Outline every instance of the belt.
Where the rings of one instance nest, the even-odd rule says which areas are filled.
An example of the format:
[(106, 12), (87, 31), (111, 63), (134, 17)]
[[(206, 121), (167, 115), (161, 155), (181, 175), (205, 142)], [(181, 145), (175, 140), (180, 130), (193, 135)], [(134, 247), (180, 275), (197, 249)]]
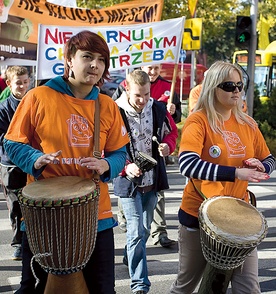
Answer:
[(153, 185), (141, 187), (137, 187), (137, 191), (143, 194), (147, 193), (153, 190), (154, 188), (154, 183)]

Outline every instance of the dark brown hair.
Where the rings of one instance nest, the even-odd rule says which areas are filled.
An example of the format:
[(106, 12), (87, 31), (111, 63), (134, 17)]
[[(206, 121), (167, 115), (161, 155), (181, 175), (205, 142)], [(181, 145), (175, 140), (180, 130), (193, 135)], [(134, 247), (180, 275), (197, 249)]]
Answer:
[(86, 30), (80, 32), (69, 39), (65, 45), (64, 50), (64, 78), (68, 80), (69, 74), (69, 69), (68, 62), (71, 58), (75, 56), (77, 50), (81, 50), (86, 51), (100, 53), (104, 57), (105, 63), (105, 69), (102, 77), (99, 82), (99, 87), (103, 83), (104, 79), (109, 77), (110, 56), (110, 52), (106, 42), (103, 38), (95, 33), (90, 31)]

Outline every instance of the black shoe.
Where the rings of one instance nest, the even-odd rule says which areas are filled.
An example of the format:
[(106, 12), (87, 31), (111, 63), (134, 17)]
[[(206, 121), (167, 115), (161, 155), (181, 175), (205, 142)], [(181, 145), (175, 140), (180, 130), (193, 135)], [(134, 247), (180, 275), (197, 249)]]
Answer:
[(134, 294), (146, 294), (148, 292), (141, 290), (137, 290), (139, 291), (134, 292)]
[(169, 156), (167, 156), (166, 158), (165, 156), (165, 161), (166, 165), (173, 165), (175, 163), (173, 158)]
[(165, 237), (161, 237), (159, 241), (160, 245), (163, 247), (170, 247), (176, 244), (176, 241), (174, 240), (169, 239), (167, 236), (163, 236)]

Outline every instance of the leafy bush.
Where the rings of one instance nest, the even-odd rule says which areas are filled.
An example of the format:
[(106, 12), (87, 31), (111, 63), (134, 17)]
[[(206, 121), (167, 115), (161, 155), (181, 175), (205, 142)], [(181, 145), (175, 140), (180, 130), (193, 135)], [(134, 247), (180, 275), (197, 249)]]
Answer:
[(275, 118), (276, 108), (276, 90), (275, 87), (270, 98), (266, 101), (262, 103), (260, 101), (258, 97), (258, 93), (256, 91), (254, 94), (254, 105), (253, 116), (255, 120), (256, 120), (263, 135), (270, 150), (272, 154), (276, 155), (276, 122)]

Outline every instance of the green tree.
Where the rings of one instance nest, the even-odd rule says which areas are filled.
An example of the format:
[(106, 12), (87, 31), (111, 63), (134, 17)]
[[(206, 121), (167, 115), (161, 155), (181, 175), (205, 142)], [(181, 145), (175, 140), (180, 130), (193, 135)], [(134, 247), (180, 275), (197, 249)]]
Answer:
[(255, 120), (256, 120), (263, 135), (270, 150), (273, 155), (276, 155), (276, 123), (275, 119), (276, 105), (276, 90), (274, 89), (270, 98), (270, 99), (265, 102), (261, 103), (259, 99), (259, 93), (255, 90), (254, 97), (254, 107), (253, 116)]
[(79, 8), (80, 7), (92, 9), (98, 9), (108, 7), (110, 7), (116, 4), (117, 4), (130, 1), (131, 0), (98, 0), (77, 0), (77, 4)]

